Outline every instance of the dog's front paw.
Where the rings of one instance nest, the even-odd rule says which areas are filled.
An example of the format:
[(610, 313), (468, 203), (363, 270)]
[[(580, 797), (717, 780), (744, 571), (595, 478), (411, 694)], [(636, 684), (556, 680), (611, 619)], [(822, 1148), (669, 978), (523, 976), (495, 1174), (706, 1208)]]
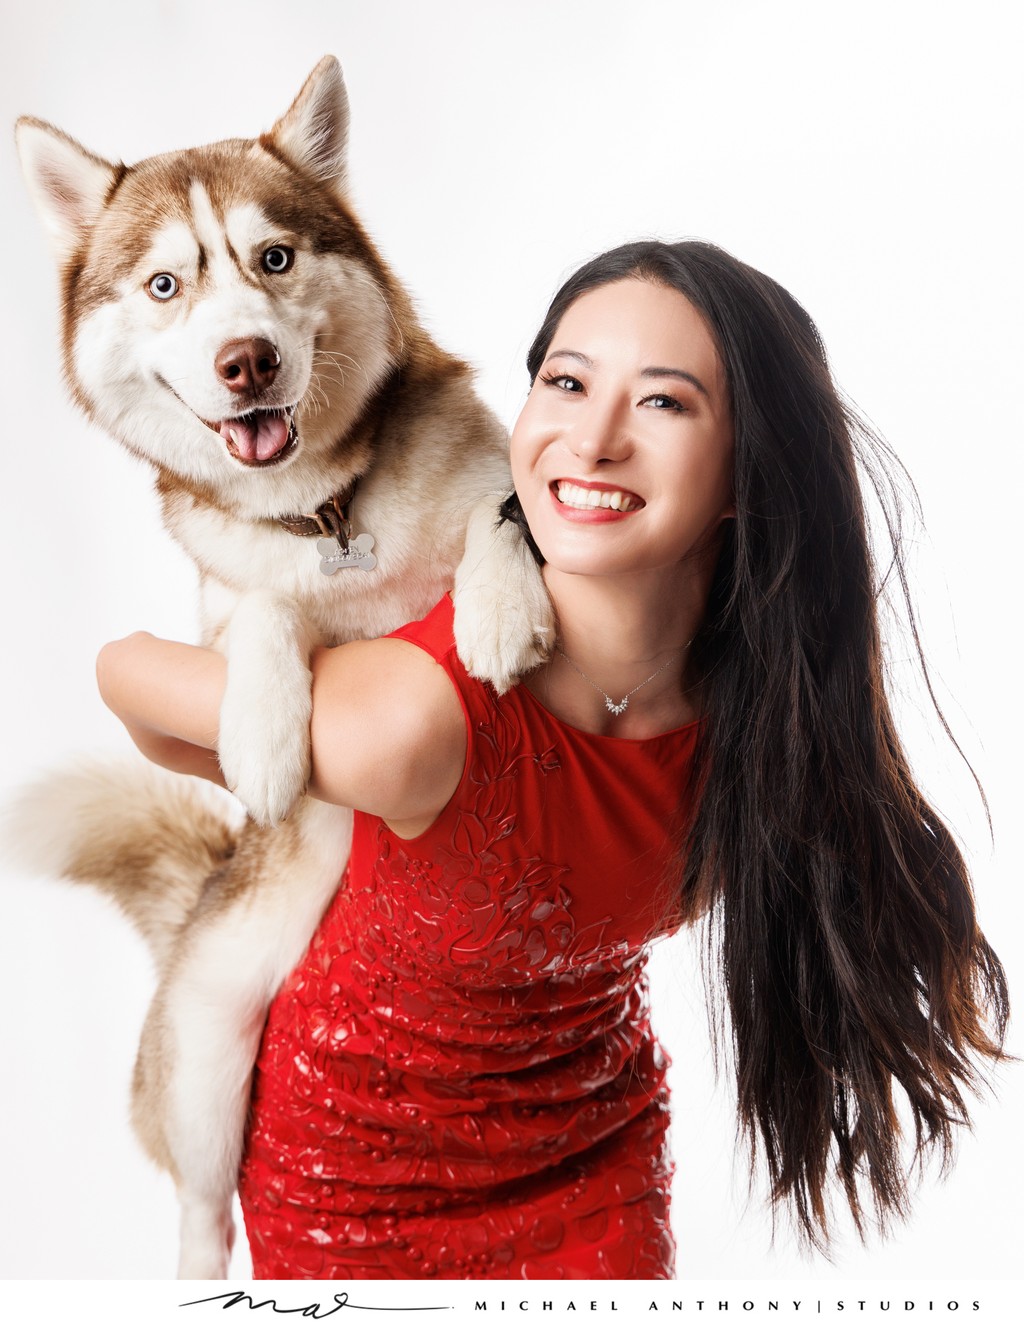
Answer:
[(459, 657), (469, 674), (492, 685), (499, 694), (505, 692), (549, 657), (554, 637), (553, 615), (547, 598), (532, 607), (526, 603), (529, 598), (491, 592), (487, 595), (456, 598), (455, 635)]
[(491, 683), (498, 693), (504, 693), (522, 677), (548, 659), (555, 640), (554, 612), (539, 568), (519, 530), (509, 522), (495, 528), (495, 507), (493, 502), (475, 510), (467, 531), (466, 551), (455, 577), (454, 630), (459, 657), (471, 676)]
[(254, 821), (262, 825), (276, 825), (282, 821), (305, 790), (310, 769), (309, 720), (309, 676), (306, 670), (305, 685), (290, 696), (276, 696), (271, 706), (263, 698), (261, 706), (254, 709), (244, 696), (244, 689), (227, 688), (222, 706), (220, 723), (219, 760), (228, 786), (240, 800)]

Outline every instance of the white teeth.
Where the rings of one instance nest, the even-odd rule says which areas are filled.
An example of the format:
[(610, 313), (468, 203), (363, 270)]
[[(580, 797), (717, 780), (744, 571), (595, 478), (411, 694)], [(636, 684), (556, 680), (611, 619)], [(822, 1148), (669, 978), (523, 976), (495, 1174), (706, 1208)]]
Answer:
[(624, 512), (631, 511), (640, 506), (634, 496), (615, 491), (589, 489), (560, 480), (557, 484), (557, 497), (562, 504), (576, 508), (586, 509), (609, 508)]

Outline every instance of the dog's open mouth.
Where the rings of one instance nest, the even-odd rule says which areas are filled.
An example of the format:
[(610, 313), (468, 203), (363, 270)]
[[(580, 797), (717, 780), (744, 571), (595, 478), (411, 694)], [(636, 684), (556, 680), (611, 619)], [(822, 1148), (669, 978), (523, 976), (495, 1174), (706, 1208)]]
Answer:
[(212, 427), (224, 438), (229, 454), (245, 466), (265, 466), (278, 464), (290, 453), (297, 443), (298, 435), (291, 407), (269, 410), (255, 410), (239, 417), (212, 423)]

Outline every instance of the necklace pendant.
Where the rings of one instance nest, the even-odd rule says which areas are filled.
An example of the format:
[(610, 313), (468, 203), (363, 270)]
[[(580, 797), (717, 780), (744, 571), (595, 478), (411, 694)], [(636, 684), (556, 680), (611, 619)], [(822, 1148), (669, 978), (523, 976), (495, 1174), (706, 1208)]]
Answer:
[[(607, 710), (614, 715), (619, 716), (625, 712), (630, 698), (657, 678), (680, 653), (670, 657), (652, 674), (645, 680), (632, 689), (617, 703), (593, 680), (580, 669), (556, 641), (555, 647), (559, 654), (573, 670), (604, 698)], [(692, 642), (687, 642), (683, 648), (684, 652)]]

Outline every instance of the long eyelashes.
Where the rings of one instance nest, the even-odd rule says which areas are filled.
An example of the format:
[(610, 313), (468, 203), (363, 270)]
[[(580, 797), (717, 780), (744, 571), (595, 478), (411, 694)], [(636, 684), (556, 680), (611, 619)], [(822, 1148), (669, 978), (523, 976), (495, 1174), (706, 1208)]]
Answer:
[[(576, 393), (583, 391), (583, 386), (580, 380), (570, 375), (564, 374), (541, 374), (541, 381), (545, 384), (558, 388), (565, 392)], [(568, 387), (571, 383), (575, 387)]]
[(653, 394), (642, 400), (641, 405), (659, 403), (664, 404), (657, 408), (659, 409), (684, 412), (688, 409), (678, 399), (666, 394)]

